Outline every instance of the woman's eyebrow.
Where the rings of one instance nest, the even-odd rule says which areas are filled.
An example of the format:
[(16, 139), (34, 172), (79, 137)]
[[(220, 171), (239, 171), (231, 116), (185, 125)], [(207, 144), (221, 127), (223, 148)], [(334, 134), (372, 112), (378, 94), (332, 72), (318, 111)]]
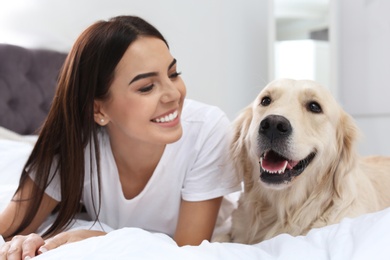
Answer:
[(168, 70), (170, 70), (177, 62), (178, 61), (174, 58), (170, 65), (169, 64)]
[[(145, 73), (139, 74), (132, 79), (129, 84), (129, 85), (138, 80), (149, 77), (157, 76), (158, 73), (156, 72), (147, 72), (149, 73)], [(176, 58), (175, 60), (174, 58), (173, 60), (168, 67), (168, 70), (170, 70), (177, 62)]]
[(139, 74), (132, 79), (129, 84), (129, 85), (138, 80), (149, 77), (155, 76), (159, 73), (155, 72), (151, 72), (147, 73)]

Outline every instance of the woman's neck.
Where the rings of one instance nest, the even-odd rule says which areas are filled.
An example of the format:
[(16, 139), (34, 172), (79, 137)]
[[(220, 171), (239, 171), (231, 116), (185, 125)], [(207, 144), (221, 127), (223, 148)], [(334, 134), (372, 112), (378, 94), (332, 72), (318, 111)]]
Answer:
[(144, 188), (153, 174), (163, 154), (166, 145), (157, 145), (148, 143), (132, 142), (127, 142), (124, 140), (115, 140), (115, 138), (110, 138), (111, 147), (115, 162), (116, 163), (124, 197), (127, 199), (135, 198)]

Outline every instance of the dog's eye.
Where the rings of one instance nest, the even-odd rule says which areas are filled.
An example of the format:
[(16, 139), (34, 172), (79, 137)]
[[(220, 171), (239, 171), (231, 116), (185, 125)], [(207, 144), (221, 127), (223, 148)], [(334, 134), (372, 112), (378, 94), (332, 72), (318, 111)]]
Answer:
[(267, 96), (265, 97), (263, 97), (260, 104), (263, 106), (268, 106), (271, 102), (271, 98)]
[(322, 112), (322, 108), (321, 107), (318, 103), (313, 101), (314, 102), (309, 102), (307, 106), (307, 109), (312, 112), (315, 113), (320, 113)]

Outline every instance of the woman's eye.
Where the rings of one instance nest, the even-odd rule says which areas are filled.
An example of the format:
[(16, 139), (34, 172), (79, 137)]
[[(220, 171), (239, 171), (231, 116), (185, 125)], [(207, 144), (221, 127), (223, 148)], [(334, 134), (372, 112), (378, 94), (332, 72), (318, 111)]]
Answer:
[(154, 87), (153, 83), (152, 85), (147, 86), (139, 89), (138, 91), (142, 93), (146, 93), (152, 91), (152, 90)]
[(314, 113), (321, 113), (322, 111), (322, 109), (318, 102), (312, 101), (314, 102), (309, 102), (307, 106), (308, 111), (310, 111)]
[(171, 74), (170, 73), (169, 78), (173, 79), (171, 78), (177, 78), (180, 74), (181, 76), (181, 72), (175, 72)]
[(272, 101), (270, 97), (266, 96), (267, 97), (263, 97), (260, 104), (263, 106), (267, 106), (271, 104), (271, 100)]

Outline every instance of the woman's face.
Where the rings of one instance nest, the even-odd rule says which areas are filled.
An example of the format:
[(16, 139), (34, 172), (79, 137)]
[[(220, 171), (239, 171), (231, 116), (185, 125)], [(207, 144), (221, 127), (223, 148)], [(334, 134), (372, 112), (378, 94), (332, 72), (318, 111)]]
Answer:
[[(109, 98), (105, 101), (95, 101), (95, 120), (98, 124), (107, 126), (110, 137), (117, 140), (156, 144), (167, 144), (177, 141), (182, 136), (182, 129), (180, 119), (184, 100), (186, 93), (186, 89), (184, 83), (178, 73), (176, 61), (172, 56), (167, 46), (162, 40), (152, 37), (140, 37), (130, 45), (115, 69), (114, 79), (109, 91)], [(104, 122), (100, 121), (104, 118)]]

